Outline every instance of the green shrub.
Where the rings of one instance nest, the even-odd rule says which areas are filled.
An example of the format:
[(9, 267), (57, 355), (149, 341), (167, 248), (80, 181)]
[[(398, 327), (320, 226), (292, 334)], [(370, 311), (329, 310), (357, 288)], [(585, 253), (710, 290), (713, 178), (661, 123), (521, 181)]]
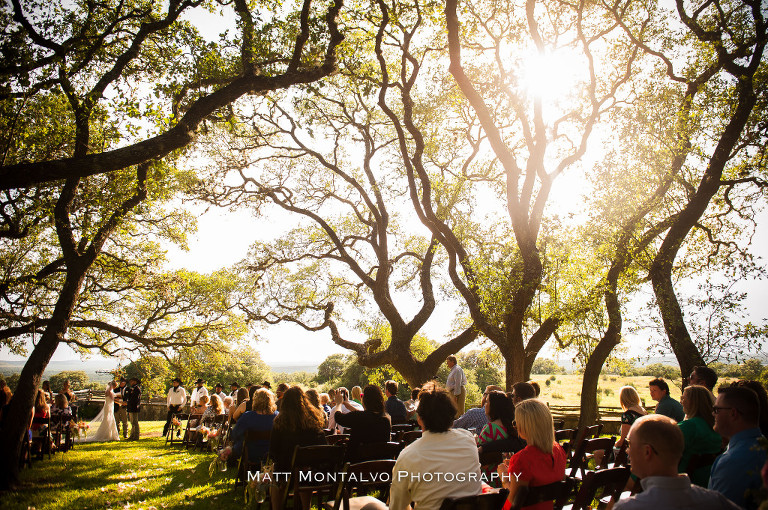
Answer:
[(552, 375), (549, 379), (549, 380), (554, 381), (558, 378), (554, 375)]
[(552, 398), (555, 399), (560, 399), (560, 400), (564, 399), (564, 397), (561, 393), (557, 392), (553, 392), (552, 394)]
[(545, 384), (548, 388), (551, 384), (551, 381), (552, 380), (548, 379), (545, 382)]

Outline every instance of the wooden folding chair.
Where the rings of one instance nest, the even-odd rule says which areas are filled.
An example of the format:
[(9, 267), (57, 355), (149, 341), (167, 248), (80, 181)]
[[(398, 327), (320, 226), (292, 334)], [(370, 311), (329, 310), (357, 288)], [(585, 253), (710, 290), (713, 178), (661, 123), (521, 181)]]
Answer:
[(588, 464), (590, 459), (594, 458), (597, 452), (602, 452), (602, 456), (594, 470), (596, 471), (606, 469), (615, 443), (615, 437), (604, 438), (586, 439), (581, 442), (570, 461), (569, 466), (571, 470), (568, 476), (572, 478), (580, 479), (579, 474), (579, 470), (583, 474), (590, 471)]
[(565, 428), (565, 420), (553, 420), (554, 428), (556, 430), (560, 430)]
[(593, 507), (591, 505), (596, 498), (600, 500), (602, 504), (607, 504), (611, 501), (617, 501), (624, 489), (630, 476), (630, 469), (625, 467), (617, 467), (598, 471), (591, 471), (587, 473), (575, 498), (572, 506), (570, 510), (587, 510)]
[(340, 445), (315, 445), (303, 447), (297, 446), (294, 451), (288, 485), (284, 487), (281, 496), (283, 509), (292, 493), (294, 499), (292, 508), (297, 509), (303, 508), (300, 497), (302, 493), (309, 493), (310, 498), (316, 495), (318, 499), (318, 506), (323, 504), (323, 499), (329, 497), (332, 491), (336, 487), (336, 483), (325, 478), (321, 480), (311, 477), (302, 477), (300, 473), (310, 473), (316, 477), (321, 475), (338, 474), (341, 469), (344, 457), (345, 447)]
[(402, 440), (402, 435), (406, 432), (414, 430), (416, 426), (414, 423), (403, 423), (401, 424), (394, 424), (391, 428), (391, 432), (393, 436), (392, 440), (398, 441)]
[[(238, 467), (236, 472), (235, 483), (234, 485), (235, 489), (240, 486), (247, 486), (248, 482), (248, 473), (254, 469), (259, 470), (261, 466), (261, 459), (250, 459), (249, 452), (249, 447), (250, 443), (261, 441), (269, 442), (271, 437), (271, 430), (261, 431), (256, 431), (252, 430), (245, 433), (242, 454), (238, 462)], [(246, 501), (247, 499), (247, 490), (246, 492)]]
[(350, 436), (349, 434), (334, 434), (332, 435), (327, 435), (326, 438), (327, 443), (330, 445), (347, 444), (349, 440)]
[(576, 433), (574, 439), (570, 441), (568, 453), (572, 455), (576, 452), (582, 441), (586, 439), (596, 438), (600, 436), (603, 427), (602, 423), (597, 425), (587, 426), (579, 428)]
[[(183, 440), (180, 430), (175, 430), (173, 426), (170, 426), (166, 434), (165, 439), (165, 444), (168, 445), (168, 444), (172, 445), (175, 443), (181, 443)], [(185, 420), (189, 421), (190, 416), (186, 413), (177, 413), (172, 416), (171, 420), (176, 419), (181, 423)]]
[(358, 445), (356, 449), (352, 450), (347, 450), (348, 461), (355, 463), (373, 460), (386, 460), (390, 459), (395, 460), (403, 448), (403, 444), (399, 442), (376, 442), (374, 443), (365, 443)]
[(577, 431), (576, 429), (555, 429), (555, 440), (560, 443), (564, 450), (567, 458), (569, 458), (574, 441)]
[(575, 489), (576, 481), (567, 477), (565, 479), (551, 484), (539, 486), (519, 486), (512, 502), (510, 510), (518, 510), (539, 503), (553, 501), (553, 510), (561, 510), (570, 496)]
[[(393, 459), (377, 460), (351, 464), (347, 463), (343, 469), (342, 482), (338, 484), (333, 501), (326, 502), (323, 506), (326, 510), (359, 510), (368, 503), (375, 502), (383, 503), (387, 501), (395, 463)], [(380, 490), (378, 501), (369, 495), (360, 495), (374, 490)], [(353, 493), (357, 493), (358, 497), (351, 497)]]
[(31, 444), (32, 452), (36, 444), (40, 445), (39, 459), (42, 460), (44, 455), (47, 453), (49, 460), (51, 457), (52, 444), (51, 439), (51, 424), (50, 417), (34, 417), (32, 421), (32, 425), (40, 425), (37, 430), (37, 434), (33, 434)]
[(403, 433), (401, 439), (405, 446), (409, 445), (418, 439), (422, 437), (422, 430), (412, 430)]
[(193, 433), (191, 425), (197, 426), (202, 418), (202, 414), (193, 414), (188, 417), (187, 422), (181, 442), (181, 445), (188, 448), (192, 444), (193, 446)]

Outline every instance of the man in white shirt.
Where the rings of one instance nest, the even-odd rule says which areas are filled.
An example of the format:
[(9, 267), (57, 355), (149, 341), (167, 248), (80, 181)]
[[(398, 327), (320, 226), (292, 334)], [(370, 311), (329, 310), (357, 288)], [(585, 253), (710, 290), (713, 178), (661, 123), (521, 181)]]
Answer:
[(630, 498), (620, 500), (614, 505), (614, 510), (673, 510), (684, 509), (709, 510), (735, 510), (741, 508), (718, 492), (702, 488), (692, 484), (686, 474), (678, 474), (677, 469), (684, 447), (684, 437), (676, 421), (659, 413), (640, 417), (632, 426), (627, 439), (631, 470), (639, 479), (644, 491)]
[(389, 510), (406, 510), (411, 502), (415, 502), (417, 510), (438, 510), (446, 497), (455, 498), (480, 494), (482, 487), (480, 466), (477, 447), (472, 434), (465, 430), (451, 428), (456, 412), (456, 408), (450, 395), (442, 388), (433, 384), (424, 387), (419, 395), (418, 422), (423, 430), (423, 436), (405, 448), (399, 455), (393, 470)]
[(192, 406), (198, 406), (200, 397), (204, 395), (209, 397), (207, 389), (204, 386), (205, 381), (200, 378), (196, 382), (196, 387), (193, 391), (191, 396), (191, 400)]
[(223, 403), (224, 398), (227, 396), (223, 391), (223, 384), (221, 383), (217, 383), (215, 387), (214, 393), (219, 396)]
[(336, 425), (335, 416), (336, 411), (340, 411), (342, 414), (346, 414), (353, 410), (362, 411), (365, 409), (355, 402), (349, 399), (349, 393), (346, 387), (341, 387), (336, 392), (336, 405), (331, 411), (329, 419), (329, 428), (331, 429), (338, 428), (339, 433), (344, 433), (344, 427), (338, 426)]
[(174, 415), (182, 412), (182, 408), (186, 404), (187, 396), (186, 390), (181, 385), (181, 380), (175, 377), (172, 381), (172, 387), (168, 390), (167, 403), (168, 410), (166, 423), (163, 431), (163, 435), (166, 436)]
[(459, 418), (465, 411), (466, 390), (467, 380), (463, 371), (457, 364), (457, 358), (453, 355), (449, 355), (446, 360), (446, 364), (450, 370), (446, 383), (446, 389), (454, 400), (457, 408), (457, 413), (455, 418)]

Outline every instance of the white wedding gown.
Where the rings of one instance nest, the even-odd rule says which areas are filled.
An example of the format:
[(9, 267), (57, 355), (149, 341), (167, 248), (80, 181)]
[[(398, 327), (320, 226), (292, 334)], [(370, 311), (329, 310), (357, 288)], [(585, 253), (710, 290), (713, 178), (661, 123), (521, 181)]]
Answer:
[(103, 407), (99, 414), (89, 423), (89, 431), (94, 429), (98, 423), (98, 428), (92, 436), (89, 434), (84, 441), (91, 442), (118, 441), (120, 439), (114, 414), (114, 405), (115, 395), (111, 388), (108, 388), (105, 394), (105, 402)]

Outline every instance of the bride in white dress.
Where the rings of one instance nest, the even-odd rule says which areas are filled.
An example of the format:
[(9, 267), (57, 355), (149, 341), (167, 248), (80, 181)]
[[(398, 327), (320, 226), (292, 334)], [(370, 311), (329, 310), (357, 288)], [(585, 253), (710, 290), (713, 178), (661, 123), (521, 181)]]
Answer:
[(115, 386), (115, 382), (110, 382), (107, 387), (105, 394), (105, 402), (103, 407), (99, 414), (89, 423), (89, 430), (93, 430), (98, 423), (98, 428), (94, 435), (86, 438), (87, 442), (117, 441), (120, 439), (114, 415), (114, 405), (115, 395), (114, 391)]

